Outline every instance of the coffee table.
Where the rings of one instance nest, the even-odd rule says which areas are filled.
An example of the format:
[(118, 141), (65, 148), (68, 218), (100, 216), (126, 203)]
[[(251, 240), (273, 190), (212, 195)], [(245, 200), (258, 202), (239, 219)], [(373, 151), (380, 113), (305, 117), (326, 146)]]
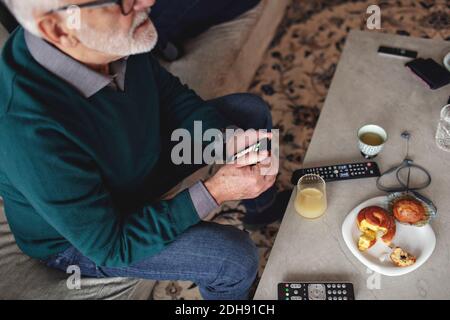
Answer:
[(294, 210), (295, 189), (260, 282), (254, 299), (277, 299), (277, 283), (285, 281), (351, 281), (354, 285), (356, 299), (450, 299), (450, 154), (440, 150), (434, 140), (441, 107), (446, 104), (450, 93), (450, 85), (434, 91), (423, 86), (404, 66), (405, 61), (393, 58), (380, 57), (377, 53), (378, 45), (388, 45), (417, 50), (420, 57), (430, 57), (440, 61), (450, 49), (450, 42), (415, 38), (371, 32), (352, 31), (349, 36), (304, 162), (304, 167), (364, 161), (357, 147), (356, 130), (366, 123), (377, 123), (386, 129), (389, 139), (381, 154), (376, 159), (382, 172), (401, 162), (405, 156), (406, 142), (399, 136), (405, 129), (411, 133), (410, 156), (414, 161), (428, 169), (433, 179), (432, 185), (421, 192), (435, 203), (439, 210), (438, 217), (431, 223), (437, 238), (435, 250), (429, 260), (417, 270), (402, 276), (390, 277), (375, 274), (356, 259), (345, 244), (341, 232), (342, 223), (349, 212), (361, 202), (385, 194), (376, 188), (375, 178), (327, 183), (328, 208), (324, 217), (310, 221), (299, 216)]

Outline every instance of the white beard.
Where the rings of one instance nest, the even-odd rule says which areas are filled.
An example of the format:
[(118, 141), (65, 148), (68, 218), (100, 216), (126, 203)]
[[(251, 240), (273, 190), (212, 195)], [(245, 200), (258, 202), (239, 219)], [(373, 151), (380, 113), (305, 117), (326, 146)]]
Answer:
[[(128, 33), (119, 32), (113, 28), (112, 28), (106, 32), (100, 32), (92, 28), (85, 24), (83, 24), (78, 34), (79, 41), (89, 48), (104, 53), (116, 56), (126, 56), (149, 52), (156, 46), (158, 38), (157, 32), (153, 24), (150, 20), (146, 12), (141, 12), (136, 15), (131, 28)], [(140, 30), (138, 35), (134, 36), (135, 31), (141, 24), (149, 19), (150, 22), (144, 30)]]

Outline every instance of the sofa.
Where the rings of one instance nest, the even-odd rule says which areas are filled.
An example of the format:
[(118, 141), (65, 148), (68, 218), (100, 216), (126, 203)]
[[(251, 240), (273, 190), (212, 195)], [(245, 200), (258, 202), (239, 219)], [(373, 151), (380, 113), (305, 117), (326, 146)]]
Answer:
[[(260, 4), (250, 11), (232, 21), (214, 27), (186, 44), (184, 58), (171, 63), (163, 63), (165, 67), (199, 93), (205, 100), (230, 93), (246, 91), (272, 38), (290, 0), (263, 0)], [(71, 274), (49, 269), (40, 262), (30, 258), (22, 253), (16, 244), (5, 217), (2, 200), (0, 197), (0, 299), (150, 299), (155, 281), (121, 278), (99, 279), (81, 278), (81, 289), (68, 289), (67, 282)], [(0, 49), (8, 37), (6, 29), (0, 23)]]

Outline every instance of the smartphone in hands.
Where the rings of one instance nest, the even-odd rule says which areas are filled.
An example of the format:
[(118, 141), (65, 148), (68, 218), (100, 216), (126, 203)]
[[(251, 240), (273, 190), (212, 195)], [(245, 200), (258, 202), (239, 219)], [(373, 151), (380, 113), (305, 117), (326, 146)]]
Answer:
[(270, 151), (271, 148), (270, 143), (270, 139), (266, 138), (265, 138), (246, 148), (232, 156), (228, 158), (227, 163), (234, 162), (238, 159), (252, 152), (266, 151), (264, 150)]

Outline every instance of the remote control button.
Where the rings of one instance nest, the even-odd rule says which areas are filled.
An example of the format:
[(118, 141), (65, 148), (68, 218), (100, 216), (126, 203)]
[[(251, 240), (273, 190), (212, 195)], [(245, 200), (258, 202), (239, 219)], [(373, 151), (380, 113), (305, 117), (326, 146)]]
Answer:
[(333, 173), (337, 175), (339, 172), (338, 170), (334, 170)]
[(341, 285), (339, 284), (337, 284), (337, 288), (341, 288)]
[(336, 301), (337, 299), (337, 297), (332, 297), (334, 298), (332, 299)]
[(344, 300), (348, 300), (348, 298), (344, 296), (343, 299)]
[(370, 163), (367, 163), (367, 166), (370, 167), (372, 166), (372, 163), (368, 162)]
[(302, 300), (302, 297), (298, 296), (293, 296), (292, 295), (291, 300)]
[(341, 290), (337, 290), (339, 291), (337, 292), (339, 295), (342, 294)]
[(332, 297), (329, 297), (326, 299), (331, 300), (332, 300)]
[(301, 288), (301, 284), (291, 284), (290, 288), (291, 287), (293, 289), (300, 289)]
[(336, 288), (336, 285), (334, 284), (332, 284), (332, 288)]
[(338, 300), (342, 300), (342, 297), (338, 297)]
[(333, 290), (332, 293), (335, 294), (336, 294), (336, 290)]
[(296, 294), (298, 294), (298, 290), (294, 290), (294, 294), (298, 295)]
[(344, 295), (348, 293), (346, 292), (348, 291), (344, 290), (342, 292)]
[(333, 291), (329, 290), (326, 292), (330, 295), (333, 293), (331, 292)]
[(308, 299), (311, 300), (326, 300), (326, 286), (323, 284), (309, 284), (308, 287)]
[(327, 284), (327, 288), (331, 288), (331, 285), (329, 284)]
[(346, 285), (344, 284), (342, 284), (342, 288), (346, 288)]

